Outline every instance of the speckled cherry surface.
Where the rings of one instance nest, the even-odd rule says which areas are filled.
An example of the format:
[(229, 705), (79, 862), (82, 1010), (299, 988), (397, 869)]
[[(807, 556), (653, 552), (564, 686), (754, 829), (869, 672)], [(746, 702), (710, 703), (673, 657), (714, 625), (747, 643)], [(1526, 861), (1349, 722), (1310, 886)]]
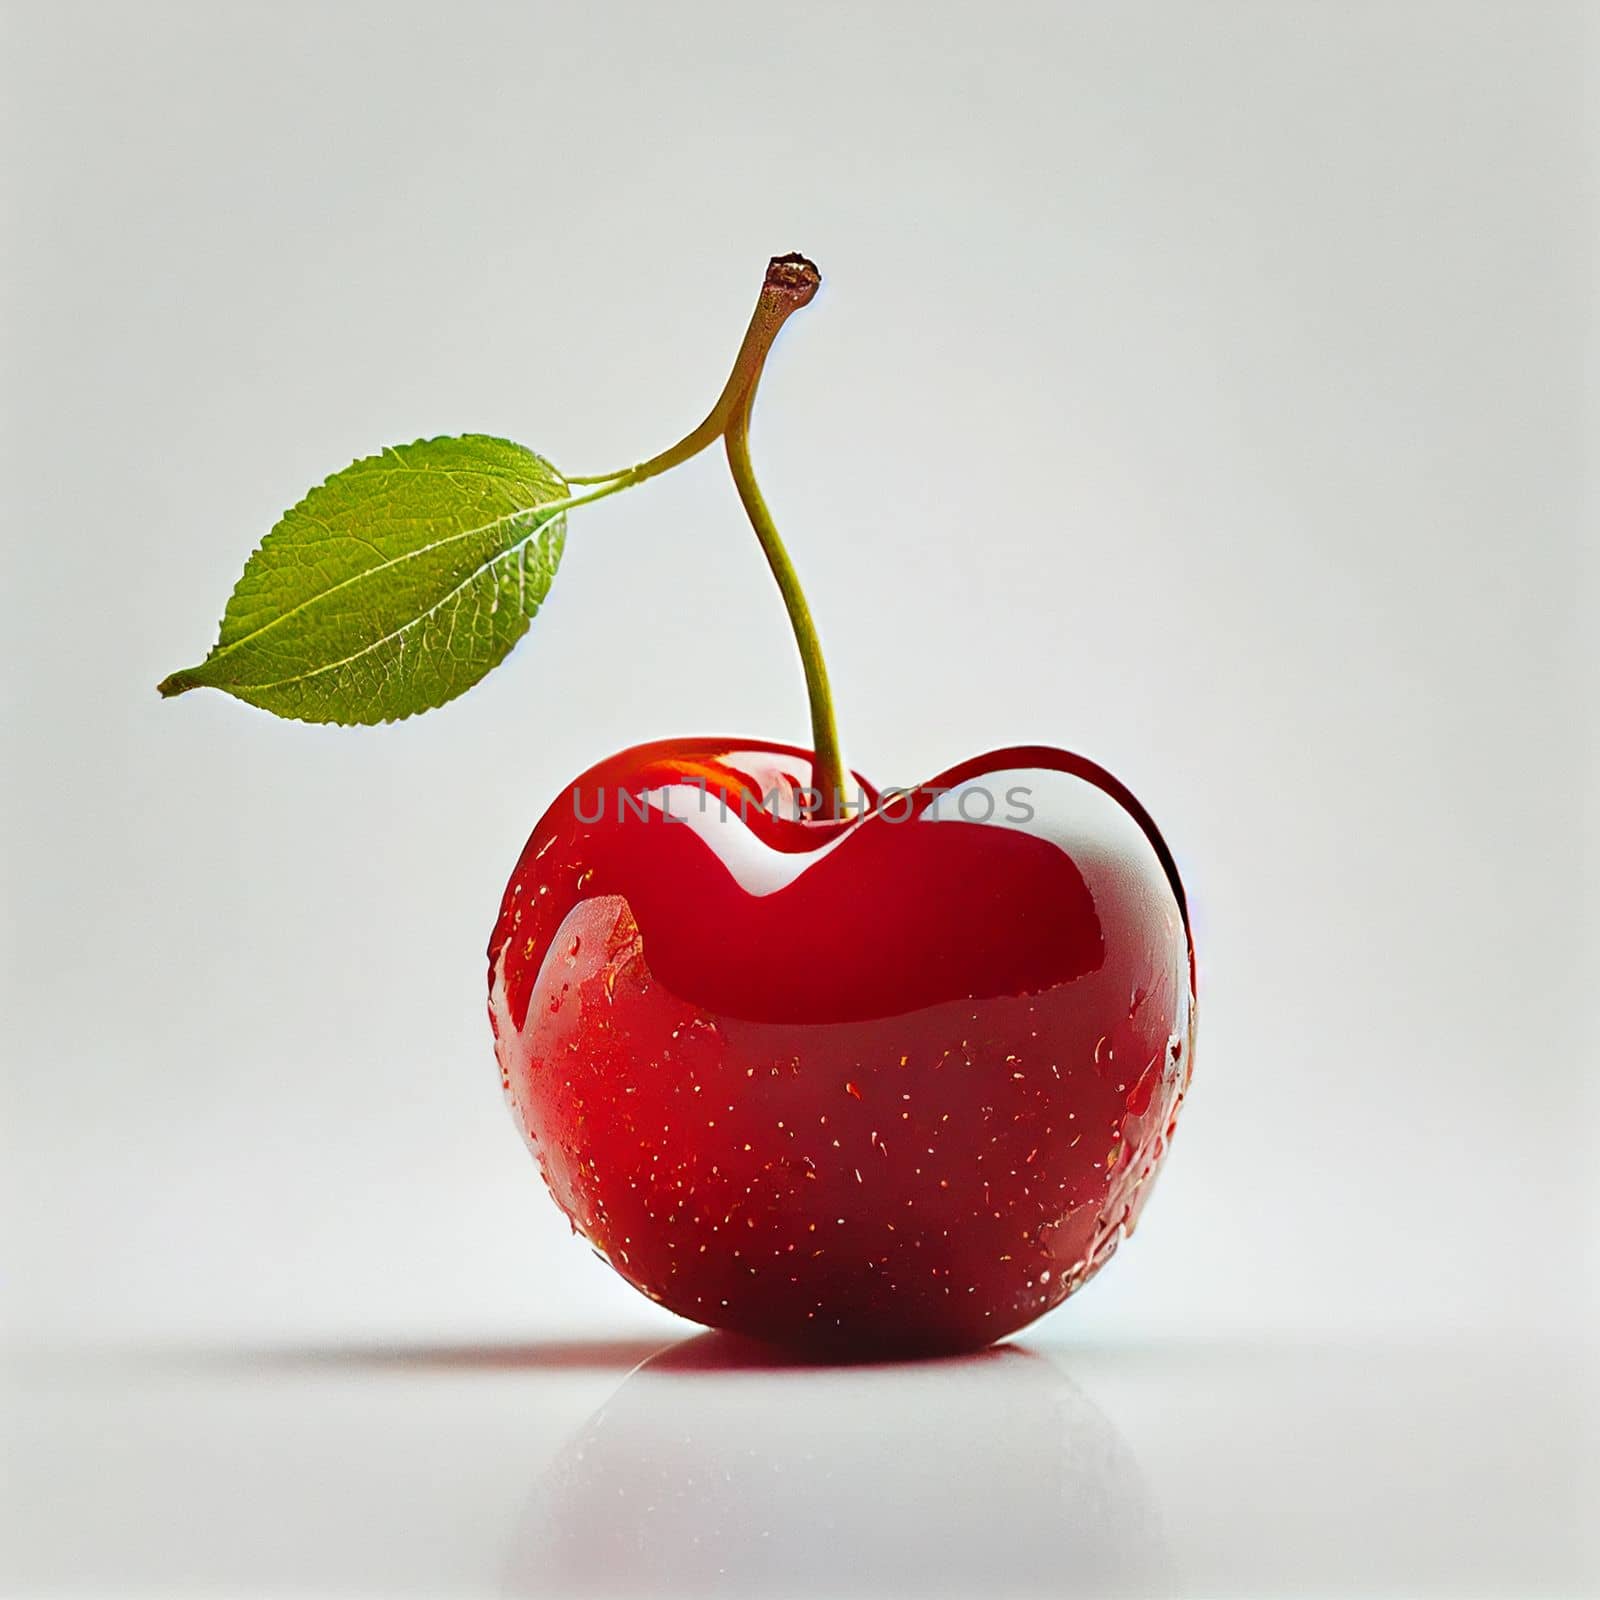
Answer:
[(596, 766), (559, 796), (531, 835), (508, 885), (490, 947), (490, 1007), (504, 1089), (553, 1195), (581, 1234), (640, 1291), (689, 1319), (782, 1342), (870, 1350), (978, 1347), (1030, 1323), (1087, 1281), (1133, 1227), (1168, 1144), (1192, 1068), (1193, 964), (1182, 889), (1161, 837), (1131, 794), (1094, 764), (1053, 748), (1009, 748), (958, 766), (907, 795), (881, 799), (863, 782), (866, 810), (848, 821), (804, 820), (809, 754), (783, 746), (694, 739), (637, 747)]

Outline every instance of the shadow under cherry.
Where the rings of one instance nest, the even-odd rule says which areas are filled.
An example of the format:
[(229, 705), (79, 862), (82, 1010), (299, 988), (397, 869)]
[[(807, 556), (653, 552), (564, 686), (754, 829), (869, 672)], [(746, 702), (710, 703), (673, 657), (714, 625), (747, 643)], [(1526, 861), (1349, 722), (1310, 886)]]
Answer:
[(632, 1595), (1129, 1595), (1161, 1592), (1168, 1563), (1152, 1498), (1138, 1464), (1110, 1422), (1047, 1356), (1012, 1344), (942, 1360), (858, 1362), (808, 1360), (714, 1332), (675, 1344), (645, 1360), (571, 1438), (537, 1483), (506, 1568), (509, 1594)]

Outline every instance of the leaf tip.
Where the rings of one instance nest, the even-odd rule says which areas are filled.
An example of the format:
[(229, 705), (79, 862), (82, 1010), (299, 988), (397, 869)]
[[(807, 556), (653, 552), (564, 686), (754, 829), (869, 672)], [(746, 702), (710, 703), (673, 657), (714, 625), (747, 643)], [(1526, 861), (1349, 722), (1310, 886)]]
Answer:
[(199, 686), (192, 674), (192, 669), (185, 669), (168, 675), (157, 684), (157, 692), (164, 699), (173, 698)]

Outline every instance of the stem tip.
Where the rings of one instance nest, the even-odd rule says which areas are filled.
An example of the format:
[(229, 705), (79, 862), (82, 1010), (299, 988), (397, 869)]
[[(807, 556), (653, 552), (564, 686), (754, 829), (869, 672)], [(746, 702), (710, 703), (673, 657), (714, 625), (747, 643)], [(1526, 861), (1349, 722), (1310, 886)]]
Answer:
[(791, 253), (772, 258), (767, 269), (765, 287), (769, 291), (783, 296), (796, 309), (807, 304), (814, 296), (821, 283), (821, 275), (814, 263), (800, 253)]

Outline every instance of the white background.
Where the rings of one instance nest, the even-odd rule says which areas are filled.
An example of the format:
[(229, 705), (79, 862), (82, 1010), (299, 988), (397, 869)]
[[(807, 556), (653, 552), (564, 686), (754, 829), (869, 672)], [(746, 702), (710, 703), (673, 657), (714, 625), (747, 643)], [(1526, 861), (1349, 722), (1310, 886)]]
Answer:
[[(4, 14), (4, 470), (5, 1316), (18, 1356), (9, 1499), (22, 1586), (265, 1592), (626, 1585), (623, 1559), (575, 1574), (548, 1527), (615, 1485), (541, 1477), (633, 1359), (689, 1330), (635, 1295), (566, 1233), (501, 1107), (483, 1005), (483, 945), (519, 845), (555, 791), (598, 756), (653, 736), (726, 732), (803, 741), (805, 699), (778, 601), (715, 456), (577, 517), (548, 607), (508, 663), (462, 702), (399, 727), (354, 731), (283, 724), (216, 694), (160, 704), (154, 681), (201, 656), (244, 556), (287, 504), (357, 454), (419, 436), (479, 429), (523, 440), (574, 473), (621, 466), (677, 438), (718, 390), (769, 254), (804, 249), (827, 282), (782, 339), (757, 411), (755, 457), (824, 631), (851, 762), (889, 785), (1007, 742), (1057, 742), (1111, 766), (1156, 814), (1189, 881), (1202, 969), (1198, 1073), (1172, 1159), (1137, 1240), (1031, 1341), (1113, 1441), (1071, 1456), (1064, 1504), (1104, 1457), (1137, 1464), (1177, 1588), (1563, 1591), (1581, 1586), (1574, 1517), (1584, 1366), (1566, 1345), (1590, 1307), (1592, 976), (1585, 952), (1583, 781), (1594, 719), (1591, 607), (1580, 596), (1594, 209), (1584, 75), (1594, 13), (1565, 5), (751, 6), (10, 6)], [(944, 1411), (906, 1374), (859, 1392), (833, 1374), (774, 1407), (760, 1446), (841, 1490), (829, 1526), (886, 1480), (851, 1474), (850, 1418), (950, 1423), (928, 1450), (962, 1460), (1014, 1389), (1058, 1379), (964, 1367)], [(730, 1514), (777, 1539), (721, 1562), (734, 1590), (887, 1586), (856, 1530), (819, 1543), (783, 1496)], [(663, 1483), (701, 1481), (651, 1372), (623, 1422), (663, 1441)], [(746, 1448), (725, 1398), (692, 1402), (707, 1472)], [(1029, 1443), (964, 1490), (1002, 1500), (1057, 1459)], [(807, 1573), (822, 1547), (858, 1552), (853, 1565)], [(998, 1591), (1038, 1576), (994, 1557)], [(907, 1545), (943, 1491), (923, 1483)]]

